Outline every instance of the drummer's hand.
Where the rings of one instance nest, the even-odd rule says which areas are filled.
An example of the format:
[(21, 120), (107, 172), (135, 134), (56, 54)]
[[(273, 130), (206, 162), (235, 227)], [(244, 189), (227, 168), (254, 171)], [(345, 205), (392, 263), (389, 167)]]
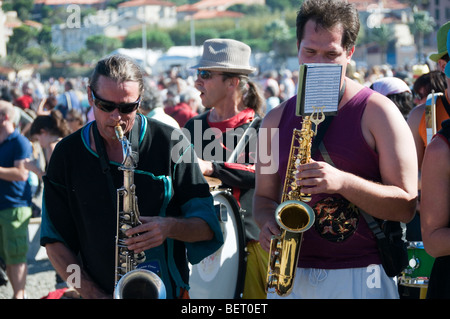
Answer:
[(203, 175), (207, 176), (211, 176), (213, 172), (213, 167), (212, 162), (208, 161), (205, 161), (199, 158), (198, 157), (198, 162)]
[(152, 217), (145, 216), (141, 216), (140, 220), (142, 224), (131, 229), (127, 230), (126, 235), (130, 236), (138, 234), (140, 235), (125, 240), (125, 244), (129, 250), (134, 250), (135, 253), (139, 253), (145, 250), (156, 247), (162, 244), (166, 239), (168, 235), (170, 228), (170, 219), (156, 216)]
[(270, 251), (270, 249), (271, 239), (273, 235), (280, 235), (281, 232), (279, 227), (275, 220), (271, 220), (271, 221), (266, 222), (261, 229), (259, 237), (259, 242), (262, 248), (268, 252)]

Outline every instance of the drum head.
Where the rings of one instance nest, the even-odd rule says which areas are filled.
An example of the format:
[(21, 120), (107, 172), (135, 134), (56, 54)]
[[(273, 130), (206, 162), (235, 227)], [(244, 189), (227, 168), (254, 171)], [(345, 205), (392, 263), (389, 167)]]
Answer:
[(204, 176), (204, 177), (208, 184), (210, 189), (210, 191), (217, 191), (218, 189), (222, 184), (221, 180), (220, 179), (208, 176)]
[(195, 265), (190, 265), (190, 287), (189, 294), (191, 299), (233, 299), (240, 298), (243, 292), (246, 262), (245, 261), (245, 238), (243, 222), (239, 213), (239, 207), (235, 200), (229, 192), (225, 191), (212, 192), (214, 199), (214, 203), (216, 210), (219, 215), (224, 241), (223, 246), (214, 253)]

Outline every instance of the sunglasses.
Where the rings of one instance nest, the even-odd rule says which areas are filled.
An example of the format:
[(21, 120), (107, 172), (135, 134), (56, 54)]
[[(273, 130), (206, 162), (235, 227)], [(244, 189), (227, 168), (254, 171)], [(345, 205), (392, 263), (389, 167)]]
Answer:
[(101, 110), (105, 112), (109, 113), (113, 111), (117, 108), (121, 114), (126, 114), (130, 113), (134, 111), (138, 108), (141, 101), (141, 97), (139, 96), (138, 100), (134, 102), (130, 103), (121, 103), (117, 104), (100, 98), (96, 95), (93, 89), (91, 88), (92, 99), (93, 99), (95, 105)]
[(212, 73), (211, 71), (205, 70), (197, 70), (197, 77), (198, 77), (204, 80), (208, 80), (212, 78), (215, 75), (223, 75), (223, 73)]

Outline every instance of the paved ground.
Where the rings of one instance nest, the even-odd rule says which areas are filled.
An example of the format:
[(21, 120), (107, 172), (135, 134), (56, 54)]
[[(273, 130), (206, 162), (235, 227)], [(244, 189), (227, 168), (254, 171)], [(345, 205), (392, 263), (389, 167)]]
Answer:
[[(27, 299), (39, 299), (46, 296), (50, 292), (55, 290), (56, 282), (56, 273), (46, 255), (45, 249), (39, 246), (40, 223), (40, 219), (33, 219), (30, 221), (29, 232), (29, 237), (30, 245), (28, 255), (28, 273), (26, 285)], [(10, 283), (5, 286), (0, 286), (0, 299), (10, 299), (12, 296), (12, 289)]]

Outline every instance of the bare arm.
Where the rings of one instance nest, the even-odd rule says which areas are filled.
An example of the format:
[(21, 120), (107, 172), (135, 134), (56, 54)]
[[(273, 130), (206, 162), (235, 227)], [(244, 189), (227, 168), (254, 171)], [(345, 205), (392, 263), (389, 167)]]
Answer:
[(14, 167), (1, 167), (0, 165), (0, 179), (2, 179), (8, 181), (26, 181), (28, 178), (29, 171), (28, 170), (25, 166), (25, 159), (21, 160), (18, 160), (14, 161)]
[(74, 287), (79, 294), (85, 299), (107, 299), (112, 297), (104, 293), (90, 278), (82, 269), (78, 262), (77, 258), (70, 249), (66, 247), (63, 243), (59, 242), (54, 242), (56, 243), (46, 244), (47, 254), (54, 268), (64, 281), (67, 281), (68, 277), (73, 273), (68, 271), (70, 265), (78, 265), (79, 269), (81, 270), (79, 274), (80, 276), (79, 287)]
[(432, 256), (436, 257), (450, 255), (450, 230), (449, 226), (450, 218), (450, 198), (448, 195), (450, 191), (450, 166), (449, 162), (450, 156), (450, 151), (446, 142), (440, 138), (434, 138), (426, 148), (422, 169), (421, 217), (421, 227), (423, 240), (426, 251)]
[(425, 145), (419, 133), (419, 126), (423, 115), (425, 111), (425, 103), (414, 108), (410, 113), (408, 117), (407, 122), (412, 132), (416, 148), (418, 161), (418, 165), (419, 171), (421, 167), (425, 149)]

